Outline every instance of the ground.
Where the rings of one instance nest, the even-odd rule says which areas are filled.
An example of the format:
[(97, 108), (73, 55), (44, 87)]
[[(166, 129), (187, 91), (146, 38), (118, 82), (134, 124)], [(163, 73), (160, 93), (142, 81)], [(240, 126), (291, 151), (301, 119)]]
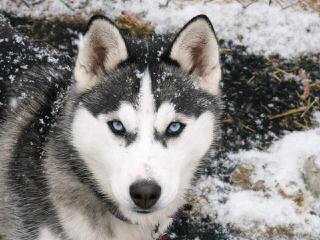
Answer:
[[(219, 38), (223, 77), (223, 92), (225, 104), (225, 111), (222, 128), (223, 132), (216, 156), (188, 197), (189, 202), (180, 218), (176, 220), (169, 232), (170, 239), (197, 239), (201, 240), (224, 239), (317, 239), (319, 235), (320, 223), (319, 189), (313, 180), (320, 178), (320, 131), (319, 127), (320, 119), (320, 82), (319, 15), (315, 13), (317, 5), (307, 11), (300, 9), (284, 9), (266, 4), (244, 1), (239, 3), (230, 1), (229, 12), (225, 2), (205, 6), (203, 2), (197, 1), (193, 6), (196, 10), (190, 13), (191, 6), (181, 7), (176, 23), (167, 15), (176, 9), (169, 2), (162, 3), (170, 6), (162, 6), (158, 15), (154, 17), (145, 13), (139, 16), (153, 22), (136, 24), (137, 18), (132, 14), (126, 13), (120, 16), (119, 3), (112, 3), (105, 4), (115, 12), (109, 13), (117, 19), (119, 25), (136, 34), (143, 34), (155, 30), (159, 33), (177, 30), (181, 22), (195, 12), (202, 11), (214, 15), (213, 9), (219, 12), (213, 21), (224, 21), (223, 13), (234, 17), (223, 23), (213, 22)], [(71, 14), (66, 8), (64, 18), (57, 19), (54, 15), (44, 20), (45, 13), (35, 12), (33, 16), (23, 4), (10, 10), (3, 4), (4, 15), (9, 18), (12, 26), (38, 43), (72, 60), (76, 53), (76, 42), (79, 33), (84, 30), (86, 18), (81, 15)], [(9, 71), (0, 74), (0, 82), (15, 74)], [(263, 14), (268, 14), (263, 18), (254, 14), (257, 9)], [(145, 8), (151, 12), (155, 11), (151, 5)], [(129, 1), (122, 6), (128, 9)], [(133, 6), (133, 11), (139, 7)], [(20, 10), (22, 14), (15, 15)], [(300, 20), (295, 22), (297, 16)]]

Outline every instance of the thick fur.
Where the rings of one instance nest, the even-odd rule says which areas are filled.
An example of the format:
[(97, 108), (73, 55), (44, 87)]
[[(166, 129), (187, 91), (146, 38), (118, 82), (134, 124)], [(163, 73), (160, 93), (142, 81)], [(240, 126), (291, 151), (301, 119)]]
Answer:
[[(7, 240), (48, 240), (157, 239), (172, 222), (171, 216), (185, 203), (184, 196), (192, 184), (197, 172), (204, 162), (212, 155), (219, 132), (221, 101), (219, 96), (220, 66), (217, 40), (210, 22), (205, 16), (199, 16), (190, 21), (173, 40), (155, 36), (143, 39), (124, 37), (110, 20), (102, 16), (95, 16), (90, 21), (86, 32), (79, 46), (79, 52), (75, 66), (74, 79), (65, 79), (66, 75), (57, 67), (45, 65), (36, 68), (21, 76), (24, 84), (20, 92), (28, 91), (27, 97), (19, 98), (17, 104), (6, 116), (1, 126), (0, 141), (0, 233), (4, 233)], [(129, 186), (138, 180), (152, 180), (161, 186), (161, 196), (155, 205), (145, 213), (141, 213), (130, 197)], [(123, 136), (114, 135), (107, 123), (115, 119), (121, 120), (127, 131)], [(180, 135), (173, 137), (165, 133), (171, 122), (181, 122), (186, 125)], [(128, 221), (119, 220), (119, 215)]]

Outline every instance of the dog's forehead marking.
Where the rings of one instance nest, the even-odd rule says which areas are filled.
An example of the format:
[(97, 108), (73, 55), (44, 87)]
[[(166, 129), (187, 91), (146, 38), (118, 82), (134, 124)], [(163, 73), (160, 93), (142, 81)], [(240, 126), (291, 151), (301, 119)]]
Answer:
[(140, 112), (143, 113), (150, 113), (154, 111), (154, 97), (152, 91), (151, 77), (149, 71), (148, 67), (140, 76), (141, 80), (141, 86), (139, 96), (139, 100)]
[(148, 67), (143, 73), (144, 74), (140, 74), (141, 82), (141, 86), (139, 94), (139, 114), (139, 134), (138, 134), (140, 138), (145, 139), (150, 138), (153, 134), (153, 127), (155, 115), (155, 104), (154, 97), (152, 91), (152, 86), (151, 79)]

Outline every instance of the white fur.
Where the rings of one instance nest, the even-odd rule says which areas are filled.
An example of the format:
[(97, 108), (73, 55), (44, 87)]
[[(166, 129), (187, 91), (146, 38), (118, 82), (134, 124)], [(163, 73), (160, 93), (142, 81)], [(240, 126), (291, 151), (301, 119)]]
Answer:
[[(72, 209), (62, 207), (58, 209), (60, 220), (63, 224), (65, 230), (67, 234), (70, 239), (85, 240), (91, 239), (96, 240), (103, 240), (107, 239), (110, 240), (137, 239), (148, 239), (146, 234), (138, 225), (134, 225), (126, 223), (117, 219), (110, 214), (101, 219), (93, 224), (91, 224), (87, 218), (79, 211)], [(113, 234), (111, 237), (108, 233), (111, 228)], [(149, 230), (149, 236), (151, 236), (151, 230)]]
[[(84, 240), (122, 240), (126, 239), (139, 240), (157, 240), (164, 233), (168, 226), (172, 223), (172, 218), (164, 220), (166, 221), (159, 222), (159, 229), (157, 233), (154, 232), (155, 226), (150, 224), (139, 225), (127, 223), (119, 220), (109, 213), (108, 212), (104, 218), (99, 218), (99, 221), (95, 222), (94, 225), (89, 222), (85, 215), (82, 214), (80, 210), (78, 212), (77, 210), (58, 206), (58, 212), (59, 218), (63, 225), (68, 237), (71, 239)], [(54, 238), (51, 232), (47, 229), (43, 229), (40, 236), (39, 240), (58, 240), (61, 238)], [(110, 228), (113, 234), (110, 237)]]
[(52, 230), (50, 230), (46, 227), (45, 227), (41, 229), (40, 228), (38, 240), (58, 240), (62, 239), (58, 237), (54, 235), (55, 234), (50, 231)]
[[(79, 108), (76, 113), (72, 128), (73, 143), (80, 153), (97, 180), (102, 191), (109, 195), (112, 199), (119, 203), (119, 207), (123, 214), (132, 221), (144, 225), (153, 225), (172, 215), (183, 202), (185, 190), (189, 187), (195, 169), (210, 147), (213, 137), (213, 125), (214, 118), (210, 112), (205, 112), (197, 118), (191, 118), (175, 112), (173, 106), (168, 103), (163, 103), (157, 112), (154, 111), (154, 101), (151, 89), (151, 79), (147, 70), (143, 77), (138, 111), (133, 109), (129, 103), (122, 104), (119, 110), (109, 115), (96, 118), (85, 108)], [(134, 204), (130, 197), (129, 188), (132, 183), (140, 179), (153, 179), (162, 187), (161, 197), (154, 207), (156, 211), (150, 214), (139, 214), (132, 211)], [(154, 127), (163, 133), (170, 122), (178, 120), (182, 121), (187, 125), (179, 137), (169, 140), (167, 148), (154, 139)], [(113, 134), (107, 124), (105, 119), (117, 118), (134, 131), (137, 131), (137, 139), (127, 147), (122, 138)], [(128, 116), (123, 112), (127, 112)]]

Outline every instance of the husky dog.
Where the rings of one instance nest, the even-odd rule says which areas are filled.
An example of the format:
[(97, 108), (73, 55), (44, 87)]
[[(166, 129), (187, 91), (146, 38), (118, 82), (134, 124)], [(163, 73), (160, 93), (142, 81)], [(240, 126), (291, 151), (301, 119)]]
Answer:
[[(65, 79), (57, 66), (50, 65), (38, 66), (21, 76), (25, 84), (22, 89), (29, 89), (29, 95), (18, 102), (14, 110), (8, 112), (1, 126), (0, 139), (0, 234), (4, 234), (6, 240), (128, 240), (144, 240), (159, 239), (172, 221), (172, 217), (185, 202), (185, 195), (195, 179), (198, 170), (214, 151), (215, 142), (219, 134), (219, 122), (222, 107), (219, 95), (219, 84), (221, 76), (218, 45), (212, 25), (206, 16), (199, 15), (186, 24), (173, 40), (166, 41), (162, 36), (154, 36), (142, 39), (124, 36), (114, 23), (104, 16), (94, 16), (90, 21), (84, 36), (80, 40), (78, 53), (72, 79)], [(48, 80), (52, 83), (72, 82), (59, 94), (47, 84)]]

